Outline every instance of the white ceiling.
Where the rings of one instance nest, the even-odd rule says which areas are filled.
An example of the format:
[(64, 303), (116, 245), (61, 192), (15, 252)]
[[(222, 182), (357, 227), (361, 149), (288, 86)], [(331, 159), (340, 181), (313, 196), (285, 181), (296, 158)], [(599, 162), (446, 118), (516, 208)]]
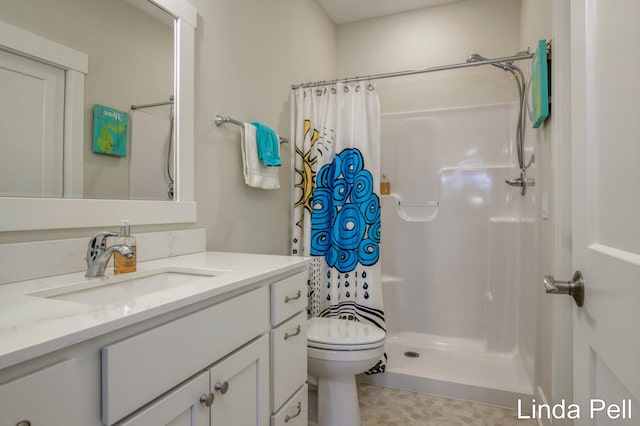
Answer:
[(443, 4), (456, 2), (462, 0), (318, 0), (321, 6), (336, 24), (341, 24), (408, 11), (439, 5)]

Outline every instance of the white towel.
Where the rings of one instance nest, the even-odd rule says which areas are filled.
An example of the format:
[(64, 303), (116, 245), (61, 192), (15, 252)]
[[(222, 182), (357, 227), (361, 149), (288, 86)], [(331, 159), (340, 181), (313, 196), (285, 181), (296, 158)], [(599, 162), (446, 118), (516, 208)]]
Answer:
[(256, 129), (252, 124), (244, 123), (241, 135), (241, 147), (243, 163), (243, 171), (245, 183), (249, 186), (257, 188), (268, 189), (277, 189), (280, 187), (279, 182), (278, 171), (279, 167), (264, 166), (258, 157), (256, 137)]

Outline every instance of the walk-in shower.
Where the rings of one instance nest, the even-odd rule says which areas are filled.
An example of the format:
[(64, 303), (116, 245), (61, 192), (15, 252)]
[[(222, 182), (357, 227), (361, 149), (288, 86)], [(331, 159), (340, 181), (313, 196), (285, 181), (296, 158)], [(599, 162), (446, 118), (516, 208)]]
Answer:
[(495, 61), (473, 53), (465, 62), (465, 66), (490, 64), (509, 73), (517, 83), (518, 93), (515, 102), (431, 110), (383, 114), (381, 121), (382, 171), (391, 181), (391, 195), (382, 196), (382, 255), (383, 293), (387, 326), (387, 369), (384, 374), (362, 377), (361, 380), (380, 385), (436, 394), (514, 408), (518, 398), (530, 398), (533, 393), (534, 372), (536, 296), (534, 279), (535, 229), (533, 193), (525, 190), (534, 183), (525, 173), (534, 163), (533, 154), (524, 147), (527, 93), (526, 74), (509, 60)]

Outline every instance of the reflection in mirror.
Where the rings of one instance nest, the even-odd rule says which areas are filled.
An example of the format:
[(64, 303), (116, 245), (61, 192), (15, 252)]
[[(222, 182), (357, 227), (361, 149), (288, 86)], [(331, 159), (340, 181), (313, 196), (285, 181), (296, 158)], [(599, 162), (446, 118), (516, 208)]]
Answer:
[[(174, 94), (174, 18), (146, 0), (0, 0), (0, 21), (88, 57), (88, 71), (84, 77), (84, 101), (81, 140), (72, 142), (83, 146), (70, 146), (64, 127), (65, 97), (70, 95), (66, 70), (44, 59), (0, 49), (0, 89), (4, 95), (0, 99), (0, 147), (3, 153), (0, 160), (0, 195), (15, 197), (82, 198), (158, 200), (172, 200), (172, 182), (175, 177), (173, 154), (174, 147), (173, 104), (168, 101)], [(66, 151), (83, 152), (80, 165), (74, 165)], [(95, 105), (108, 107), (98, 119), (94, 121)], [(70, 182), (71, 168), (84, 172)], [(132, 105), (143, 106), (162, 104), (133, 110)], [(108, 118), (121, 118), (113, 124)]]

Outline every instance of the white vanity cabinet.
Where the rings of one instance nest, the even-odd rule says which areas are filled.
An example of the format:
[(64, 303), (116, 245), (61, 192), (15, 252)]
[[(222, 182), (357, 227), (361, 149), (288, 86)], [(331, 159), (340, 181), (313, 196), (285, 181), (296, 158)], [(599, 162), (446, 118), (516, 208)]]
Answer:
[[(268, 340), (269, 320), (268, 287), (260, 288), (102, 348), (102, 422), (108, 426), (114, 424), (164, 393), (169, 392), (161, 403), (148, 412), (154, 417), (154, 425), (172, 424), (174, 411), (167, 409), (168, 417), (162, 420), (157, 417), (165, 407), (173, 407), (176, 393), (179, 401), (184, 389), (171, 390), (198, 371), (206, 370), (209, 375), (209, 382), (195, 400), (177, 403), (179, 414), (187, 417), (197, 415), (194, 401), (206, 406), (211, 410), (211, 425), (266, 425), (268, 418), (269, 345)], [(133, 419), (125, 421), (123, 425), (145, 425), (146, 414), (137, 421), (137, 413)], [(246, 419), (253, 412), (253, 423), (234, 419)], [(262, 335), (258, 340), (239, 350), (245, 344)]]
[(307, 376), (307, 343), (306, 336), (307, 314), (307, 275), (304, 271), (297, 274), (275, 282), (270, 285), (271, 293), (271, 324), (273, 328), (270, 333), (271, 359), (271, 409), (273, 414), (271, 418), (271, 426), (300, 426), (307, 425), (308, 408), (306, 380)]
[(267, 425), (269, 417), (268, 402), (268, 354), (269, 348), (268, 337), (265, 335), (187, 381), (122, 422), (117, 426), (157, 426), (161, 425), (186, 426)]
[(279, 273), (271, 272), (268, 277), (243, 278), (229, 289), (207, 299), (194, 299), (162, 314), (152, 315), (80, 341), (70, 338), (68, 344), (0, 370), (0, 426), (163, 426), (236, 426), (307, 426), (306, 363), (306, 261)]

